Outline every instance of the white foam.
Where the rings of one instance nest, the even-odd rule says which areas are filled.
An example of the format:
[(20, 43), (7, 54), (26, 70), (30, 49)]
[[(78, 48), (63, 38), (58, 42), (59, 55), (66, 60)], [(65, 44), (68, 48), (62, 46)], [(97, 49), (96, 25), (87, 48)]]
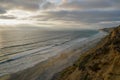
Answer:
[[(94, 43), (98, 41), (105, 36), (105, 33), (101, 32), (91, 37), (87, 38), (82, 38), (81, 40), (81, 38), (74, 40), (71, 41), (65, 44), (60, 45), (52, 47), (54, 46), (52, 45), (41, 48), (35, 49), (28, 51), (17, 54), (16, 54), (9, 56), (9, 59), (16, 59), (17, 60), (14, 60), (9, 62), (3, 63), (5, 64), (0, 64), (0, 76), (7, 74), (14, 73), (28, 68), (32, 67), (37, 64), (50, 58), (51, 57), (56, 55), (66, 50), (69, 50), (84, 46), (85, 45), (90, 45), (90, 43)], [(53, 42), (59, 42), (59, 39), (58, 41), (56, 40)], [(18, 57), (22, 57), (20, 58)], [(17, 59), (15, 58), (17, 58), (19, 59)], [(46, 50), (43, 50), (44, 49)]]

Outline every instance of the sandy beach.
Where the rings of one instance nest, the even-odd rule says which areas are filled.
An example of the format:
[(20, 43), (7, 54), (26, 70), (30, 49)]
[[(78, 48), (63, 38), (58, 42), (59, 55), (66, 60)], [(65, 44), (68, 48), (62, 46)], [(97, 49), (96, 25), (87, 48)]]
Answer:
[(75, 41), (77, 42), (77, 41), (81, 43), (79, 45), (78, 43), (73, 45), (72, 45), (63, 51), (59, 54), (52, 57), (47, 60), (44, 61), (30, 68), (14, 73), (2, 76), (1, 76), (0, 80), (50, 80), (53, 76), (53, 75), (57, 73), (63, 69), (73, 64), (79, 57), (82, 53), (90, 49), (91, 48), (93, 48), (106, 34), (103, 32), (101, 32), (97, 34), (91, 37), (90, 37), (87, 39), (81, 41), (79, 40)]
[(120, 54), (118, 55), (120, 52), (120, 12), (120, 0), (0, 0), (0, 80), (120, 80)]

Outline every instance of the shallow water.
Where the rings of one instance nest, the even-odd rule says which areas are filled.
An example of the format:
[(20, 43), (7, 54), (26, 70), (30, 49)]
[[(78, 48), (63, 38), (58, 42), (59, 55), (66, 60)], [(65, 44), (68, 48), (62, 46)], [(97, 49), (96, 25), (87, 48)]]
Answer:
[(16, 72), (33, 66), (43, 61), (48, 59), (49, 58), (58, 54), (62, 51), (72, 46), (77, 44), (91, 36), (92, 36), (98, 33), (98, 31), (92, 30), (75, 30), (57, 31), (51, 31), (38, 29), (34, 30), (30, 29), (30, 30), (25, 29), (22, 29), (18, 30), (0, 30), (0, 76), (7, 74)]

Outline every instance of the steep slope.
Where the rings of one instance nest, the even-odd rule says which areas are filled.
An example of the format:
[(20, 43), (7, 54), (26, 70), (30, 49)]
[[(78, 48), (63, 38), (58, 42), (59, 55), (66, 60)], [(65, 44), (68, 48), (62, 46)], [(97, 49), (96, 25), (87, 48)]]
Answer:
[(111, 33), (107, 36), (94, 48), (85, 53), (80, 56), (79, 60), (74, 63), (73, 66), (71, 66), (65, 69), (61, 72), (60, 71), (59, 75), (60, 76), (56, 75), (58, 77), (53, 79), (60, 80), (120, 80), (120, 26), (119, 26), (115, 28), (114, 28)]

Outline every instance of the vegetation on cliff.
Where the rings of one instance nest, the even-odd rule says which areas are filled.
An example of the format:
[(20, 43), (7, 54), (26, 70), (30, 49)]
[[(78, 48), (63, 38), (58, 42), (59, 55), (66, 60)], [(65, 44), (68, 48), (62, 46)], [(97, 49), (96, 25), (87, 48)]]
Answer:
[(78, 61), (77, 61), (71, 66), (65, 69), (58, 74), (61, 74), (54, 79), (59, 80), (120, 80), (120, 26), (117, 27), (113, 29), (112, 30), (108, 36), (107, 36), (103, 39), (101, 41), (96, 47), (92, 49), (81, 55)]

